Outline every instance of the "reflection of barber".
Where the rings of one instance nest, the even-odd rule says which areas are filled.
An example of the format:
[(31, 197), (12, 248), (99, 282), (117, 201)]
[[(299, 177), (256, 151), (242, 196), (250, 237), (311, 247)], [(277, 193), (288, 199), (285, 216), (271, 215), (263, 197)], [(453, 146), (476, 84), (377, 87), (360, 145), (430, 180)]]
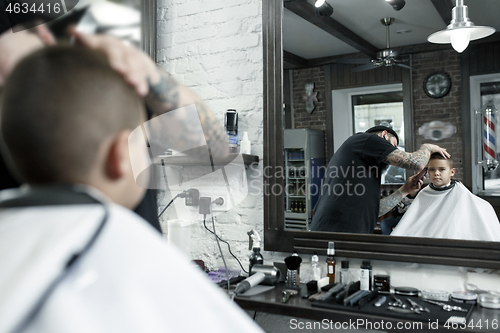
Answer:
[(348, 138), (333, 156), (328, 165), (320, 196), (315, 208), (311, 227), (312, 231), (346, 232), (355, 233), (372, 233), (378, 218), (388, 212), (409, 194), (414, 196), (423, 184), (420, 180), (416, 186), (411, 185), (415, 176), (410, 177), (403, 186), (389, 196), (380, 200), (380, 188), (382, 171), (387, 164), (418, 171), (425, 167), (431, 154), (435, 152), (439, 153), (447, 159), (450, 155), (444, 149), (436, 145), (428, 144), (422, 145), (419, 150), (413, 153), (408, 153), (397, 149), (399, 139), (396, 132), (391, 128), (384, 126), (376, 126), (369, 129), (364, 133), (358, 133)]

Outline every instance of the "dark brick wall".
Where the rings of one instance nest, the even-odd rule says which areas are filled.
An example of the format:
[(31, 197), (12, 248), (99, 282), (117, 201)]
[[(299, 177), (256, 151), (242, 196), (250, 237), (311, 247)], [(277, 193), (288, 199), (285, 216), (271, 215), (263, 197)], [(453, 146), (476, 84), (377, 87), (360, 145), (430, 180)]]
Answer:
[[(312, 68), (297, 69), (293, 70), (293, 92), (294, 114), (294, 120), (295, 128), (305, 128), (326, 130), (326, 119), (325, 96), (325, 77), (323, 67), (310, 67)], [(314, 92), (318, 92), (317, 96), (318, 102), (315, 102), (316, 107), (310, 115), (305, 109), (305, 103), (302, 96), (305, 92), (304, 84), (312, 82), (315, 84)]]
[[(414, 141), (416, 150), (422, 143), (429, 143), (436, 144), (447, 149), (453, 157), (456, 170), (455, 179), (459, 180), (463, 180), (462, 126), (461, 103), (461, 86), (460, 57), (458, 53), (452, 50), (431, 52), (414, 55), (412, 65), (414, 69), (412, 74), (413, 96)], [(449, 93), (444, 97), (437, 99), (431, 98), (426, 95), (423, 89), (423, 82), (426, 77), (434, 71), (444, 71), (448, 73), (452, 81), (452, 85)], [(449, 122), (457, 127), (457, 132), (449, 138), (438, 141), (426, 140), (418, 133), (418, 129), (426, 123), (434, 120), (437, 120), (445, 122)]]
[[(322, 66), (318, 67), (315, 67), (293, 70), (293, 94), (292, 94), (294, 109), (294, 128), (305, 128), (322, 130), (326, 133), (325, 78), (324, 71)], [(312, 82), (315, 84), (313, 92), (317, 92), (317, 96), (318, 102), (315, 102), (316, 107), (310, 115), (305, 108), (305, 103), (302, 96), (305, 94), (305, 84)], [(327, 150), (326, 134), (324, 143), (325, 151), (324, 156), (327, 156)]]
[[(461, 88), (460, 61), (459, 54), (452, 50), (415, 54), (411, 66), (415, 68), (412, 72), (413, 98), (414, 140), (416, 149), (423, 143), (431, 143), (439, 145), (447, 149), (453, 155), (456, 171), (455, 179), (462, 180), (463, 175), (462, 130), (460, 92)], [(294, 122), (295, 128), (306, 128), (326, 130), (326, 114), (324, 90), (325, 85), (324, 68), (320, 66), (293, 70), (293, 84)], [(439, 70), (445, 71), (451, 76), (452, 84), (450, 92), (442, 98), (434, 99), (427, 96), (423, 90), (423, 80), (430, 73)], [(450, 122), (457, 127), (457, 131), (451, 138), (438, 141), (426, 140), (418, 133), (418, 129), (427, 122), (438, 120), (445, 122)], [(305, 109), (305, 102), (301, 102), (305, 82), (314, 82), (319, 102), (316, 102), (316, 108), (312, 114), (308, 114)], [(325, 148), (328, 143), (325, 141)], [(337, 79), (332, 76), (332, 80)]]

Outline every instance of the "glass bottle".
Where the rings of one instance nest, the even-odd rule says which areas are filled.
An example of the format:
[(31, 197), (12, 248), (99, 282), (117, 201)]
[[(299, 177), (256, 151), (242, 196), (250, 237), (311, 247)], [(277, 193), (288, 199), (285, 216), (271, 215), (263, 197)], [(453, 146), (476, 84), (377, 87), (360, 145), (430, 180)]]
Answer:
[(327, 256), (326, 262), (327, 264), (327, 275), (329, 278), (329, 283), (334, 283), (335, 281), (335, 265), (336, 263), (334, 257), (335, 252), (334, 247), (334, 242), (330, 242), (328, 243)]
[(353, 281), (352, 276), (349, 267), (349, 261), (345, 260), (341, 262), (340, 279), (340, 283), (348, 285), (346, 284), (348, 284)]
[(311, 259), (311, 266), (312, 276), (312, 280), (319, 281), (321, 278), (321, 268), (319, 264), (319, 257), (318, 257), (316, 252), (313, 252), (313, 255)]

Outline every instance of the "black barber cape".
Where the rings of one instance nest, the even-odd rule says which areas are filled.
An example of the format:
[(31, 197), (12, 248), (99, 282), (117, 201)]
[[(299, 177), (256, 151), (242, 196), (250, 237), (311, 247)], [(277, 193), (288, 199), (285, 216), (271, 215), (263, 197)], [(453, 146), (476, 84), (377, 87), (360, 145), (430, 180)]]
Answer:
[(386, 156), (397, 148), (384, 139), (373, 133), (357, 133), (346, 140), (337, 151), (329, 162), (324, 179), (320, 197), (314, 209), (311, 230), (316, 231), (344, 232), (355, 233), (372, 233), (377, 221), (379, 212), (381, 175), (386, 164), (382, 162)]

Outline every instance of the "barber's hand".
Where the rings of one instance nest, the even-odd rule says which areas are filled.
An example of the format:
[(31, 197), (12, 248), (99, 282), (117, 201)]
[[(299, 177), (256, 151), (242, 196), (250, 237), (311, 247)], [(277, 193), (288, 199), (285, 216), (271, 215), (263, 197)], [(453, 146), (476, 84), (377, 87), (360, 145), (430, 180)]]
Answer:
[(448, 153), (446, 149), (436, 145), (432, 144), (427, 144), (430, 148), (431, 150), (431, 154), (436, 153), (438, 153), (446, 159), (450, 158), (451, 156), (452, 155)]
[(131, 85), (141, 97), (145, 97), (149, 92), (149, 85), (158, 83), (161, 78), (153, 61), (144, 53), (139, 50), (124, 43), (115, 37), (107, 35), (89, 35), (78, 32), (74, 27), (69, 29), (69, 34), (74, 37), (78, 43), (86, 47), (103, 53), (107, 58), (111, 67), (124, 77), (125, 81)]
[(399, 189), (401, 193), (405, 196), (409, 195), (413, 197), (414, 196), (419, 192), (423, 184), (423, 180), (419, 180), (417, 184), (413, 186), (413, 183), (418, 175), (419, 174), (416, 174), (412, 176), (408, 178), (408, 179), (403, 186)]

